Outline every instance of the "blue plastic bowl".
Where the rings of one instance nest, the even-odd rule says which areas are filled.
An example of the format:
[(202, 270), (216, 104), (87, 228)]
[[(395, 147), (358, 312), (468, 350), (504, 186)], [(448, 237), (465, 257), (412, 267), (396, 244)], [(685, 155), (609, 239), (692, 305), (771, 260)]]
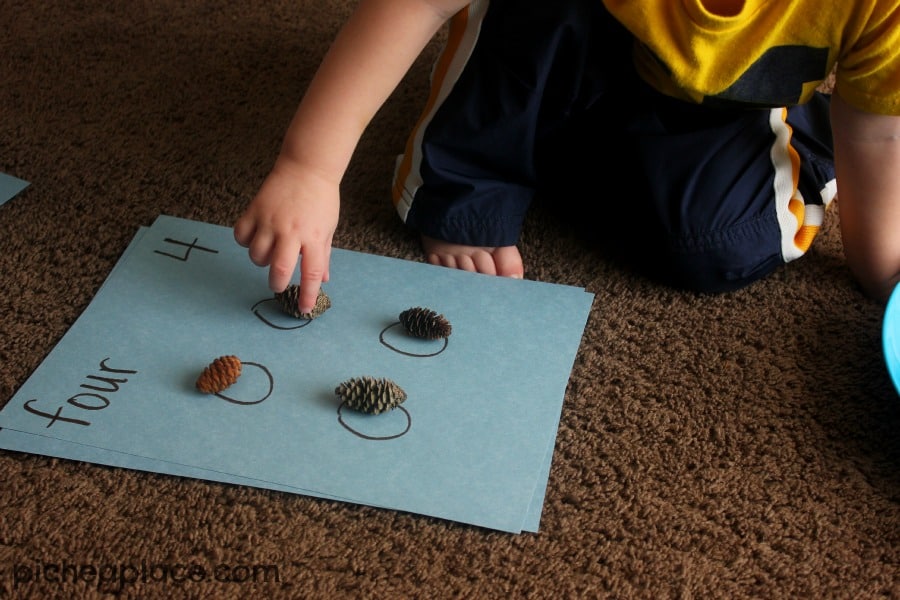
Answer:
[(900, 394), (900, 284), (894, 288), (887, 303), (883, 319), (882, 334), (882, 344), (883, 352), (888, 371), (896, 390)]

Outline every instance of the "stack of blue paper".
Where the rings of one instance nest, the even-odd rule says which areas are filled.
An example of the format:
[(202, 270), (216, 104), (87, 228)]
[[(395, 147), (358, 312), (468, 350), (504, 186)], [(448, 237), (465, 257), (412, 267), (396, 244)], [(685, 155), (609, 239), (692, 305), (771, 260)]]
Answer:
[[(136, 236), (84, 313), (0, 412), (0, 447), (115, 466), (273, 489), (422, 514), (509, 532), (537, 531), (566, 387), (594, 296), (582, 288), (493, 277), (334, 248), (329, 281), (324, 287), (333, 306), (315, 320), (295, 319), (280, 310), (267, 286), (267, 270), (254, 267), (227, 227), (163, 216)], [(399, 408), (376, 416), (343, 408), (334, 388), (347, 379), (365, 376), (392, 379), (409, 397)], [(422, 306), (443, 315), (453, 327), (447, 340), (416, 339), (397, 326), (400, 312)], [(220, 395), (199, 393), (195, 379), (216, 357), (235, 354), (244, 364), (240, 379)]]

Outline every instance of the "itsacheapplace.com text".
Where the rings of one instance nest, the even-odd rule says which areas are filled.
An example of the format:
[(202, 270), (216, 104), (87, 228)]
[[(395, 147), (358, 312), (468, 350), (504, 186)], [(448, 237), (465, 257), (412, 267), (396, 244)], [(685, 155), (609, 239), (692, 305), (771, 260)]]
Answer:
[(151, 563), (143, 561), (129, 563), (100, 563), (46, 562), (38, 561), (15, 564), (11, 573), (13, 588), (21, 590), (35, 584), (46, 583), (75, 590), (80, 586), (93, 587), (104, 592), (120, 592), (136, 584), (167, 584), (183, 586), (205, 582), (220, 582), (238, 584), (250, 584), (281, 583), (281, 573), (277, 565), (239, 565), (219, 564), (207, 566), (196, 563), (177, 564)]

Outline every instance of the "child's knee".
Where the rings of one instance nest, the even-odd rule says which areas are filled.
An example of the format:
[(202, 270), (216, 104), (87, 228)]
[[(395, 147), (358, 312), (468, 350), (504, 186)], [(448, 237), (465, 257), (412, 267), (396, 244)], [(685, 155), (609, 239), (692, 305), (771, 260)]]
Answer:
[(695, 253), (674, 252), (658, 261), (656, 275), (669, 285), (701, 293), (715, 294), (733, 291), (751, 284), (769, 275), (785, 263), (780, 253), (760, 254), (750, 254), (729, 248), (714, 248)]

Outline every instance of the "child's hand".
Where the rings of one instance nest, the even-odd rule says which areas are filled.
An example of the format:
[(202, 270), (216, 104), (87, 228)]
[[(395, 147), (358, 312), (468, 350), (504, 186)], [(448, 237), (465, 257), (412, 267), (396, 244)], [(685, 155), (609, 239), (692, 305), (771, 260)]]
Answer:
[(298, 256), (302, 255), (298, 308), (300, 312), (312, 312), (321, 283), (328, 281), (331, 245), (339, 214), (339, 184), (279, 158), (257, 194), (234, 227), (234, 237), (240, 245), (248, 248), (251, 261), (258, 266), (269, 266), (269, 285), (273, 292), (281, 292), (289, 285), (298, 260)]

